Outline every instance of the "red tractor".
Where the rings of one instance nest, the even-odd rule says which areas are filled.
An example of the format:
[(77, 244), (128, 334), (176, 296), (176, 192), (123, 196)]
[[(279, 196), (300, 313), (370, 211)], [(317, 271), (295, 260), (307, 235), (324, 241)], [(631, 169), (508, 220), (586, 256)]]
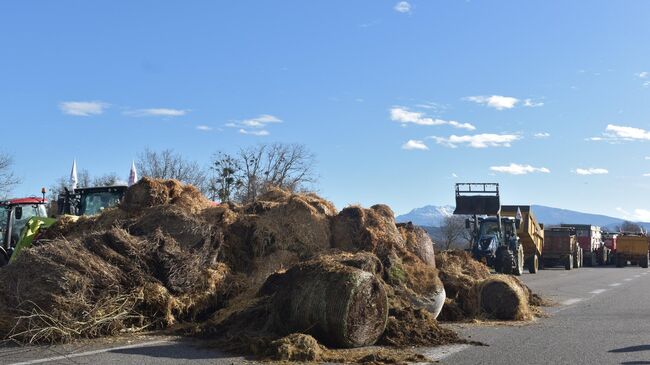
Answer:
[(8, 263), (11, 256), (16, 245), (20, 239), (21, 231), (31, 217), (47, 217), (47, 212), (46, 207), (47, 201), (45, 198), (33, 197), (26, 198), (11, 199), (4, 201), (0, 201), (0, 266), (4, 266)]

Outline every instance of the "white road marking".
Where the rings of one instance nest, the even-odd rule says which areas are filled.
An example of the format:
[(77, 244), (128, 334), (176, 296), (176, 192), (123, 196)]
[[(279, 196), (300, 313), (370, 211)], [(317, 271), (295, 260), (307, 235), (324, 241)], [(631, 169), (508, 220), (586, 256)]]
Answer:
[(625, 278), (624, 281), (630, 281), (634, 279), (631, 278)]
[(639, 278), (642, 276), (640, 275), (634, 275), (635, 278)]
[[(471, 347), (471, 345), (464, 344), (462, 345), (448, 345), (431, 348), (426, 348), (419, 352), (430, 360), (433, 361), (439, 361), (447, 357)], [(430, 364), (428, 362), (421, 364)]]
[(622, 284), (620, 283), (612, 283), (614, 284), (609, 284), (609, 286), (616, 287), (616, 286), (620, 286)]
[(106, 348), (97, 350), (78, 353), (73, 353), (66, 355), (52, 357), (32, 360), (10, 364), (8, 365), (27, 365), (44, 363), (70, 359), (80, 357), (89, 356), (116, 350), (121, 350), (137, 348), (150, 346), (170, 342), (167, 340), (157, 340), (159, 341), (154, 341), (122, 346), (116, 347)]
[(594, 290), (589, 293), (593, 294), (600, 294), (606, 291), (606, 289), (596, 289), (598, 290)]
[(583, 300), (582, 298), (571, 298), (573, 299), (569, 299), (562, 302), (562, 305), (568, 306), (574, 304), (575, 304)]

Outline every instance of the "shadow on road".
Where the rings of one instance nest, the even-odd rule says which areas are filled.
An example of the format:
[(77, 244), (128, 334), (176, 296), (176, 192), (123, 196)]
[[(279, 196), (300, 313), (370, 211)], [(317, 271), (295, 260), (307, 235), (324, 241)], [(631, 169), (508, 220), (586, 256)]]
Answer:
[(186, 343), (180, 342), (163, 345), (149, 346), (124, 349), (119, 349), (108, 351), (112, 353), (130, 355), (136, 355), (153, 357), (158, 358), (181, 359), (188, 360), (215, 359), (233, 357), (217, 350), (203, 349), (195, 347)]
[(633, 346), (616, 349), (611, 350), (608, 352), (613, 353), (622, 353), (633, 352), (646, 351), (650, 350), (650, 345), (636, 345), (638, 346)]

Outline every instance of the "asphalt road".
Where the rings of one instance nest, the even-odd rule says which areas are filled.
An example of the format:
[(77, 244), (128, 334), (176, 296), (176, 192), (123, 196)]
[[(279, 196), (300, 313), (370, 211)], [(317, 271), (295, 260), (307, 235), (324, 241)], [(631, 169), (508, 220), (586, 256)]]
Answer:
[[(549, 316), (528, 324), (471, 324), (449, 325), (466, 337), (484, 343), (489, 346), (452, 346), (440, 348), (419, 349), (434, 359), (447, 364), (576, 364), (650, 364), (650, 321), (645, 320), (650, 308), (650, 270), (633, 267), (619, 269), (612, 267), (579, 268), (570, 272), (560, 269), (545, 270), (535, 275), (525, 274), (522, 278), (533, 290), (555, 301), (557, 305), (545, 309)], [(142, 337), (83, 342), (56, 346), (23, 347), (5, 346), (0, 348), (0, 364), (184, 364), (189, 362), (197, 364), (252, 364), (243, 358), (229, 356), (217, 350), (207, 348), (198, 343), (171, 337), (157, 336), (140, 336)]]
[(617, 268), (613, 267), (578, 268), (569, 272), (562, 269), (545, 270), (533, 275), (529, 274), (522, 277), (533, 290), (556, 301), (556, 306), (548, 308), (549, 318), (540, 319), (531, 324), (520, 326), (454, 326), (463, 334), (488, 345), (488, 347), (469, 347), (446, 358), (441, 362), (450, 364), (650, 364), (650, 274), (649, 270), (636, 267)]

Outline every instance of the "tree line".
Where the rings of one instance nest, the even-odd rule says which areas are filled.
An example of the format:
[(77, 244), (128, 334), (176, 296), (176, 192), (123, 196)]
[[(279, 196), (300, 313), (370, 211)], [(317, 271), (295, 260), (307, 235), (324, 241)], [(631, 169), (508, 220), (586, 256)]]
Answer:
[[(171, 149), (155, 150), (145, 148), (137, 157), (135, 164), (139, 177), (145, 177), (167, 179), (175, 179), (195, 186), (210, 199), (225, 202), (249, 203), (274, 186), (292, 191), (312, 190), (317, 181), (317, 176), (314, 169), (316, 161), (314, 154), (301, 144), (272, 143), (240, 148), (234, 152), (219, 151), (212, 156), (207, 166), (202, 166), (196, 161), (185, 158), (182, 154)], [(80, 169), (77, 174), (77, 187), (108, 186), (125, 183), (118, 174), (113, 172), (93, 177), (87, 169)], [(6, 197), (20, 181), (12, 171), (13, 160), (10, 155), (3, 153), (0, 156), (0, 196)], [(70, 185), (69, 173), (57, 179), (49, 186), (49, 198), (54, 199)]]

